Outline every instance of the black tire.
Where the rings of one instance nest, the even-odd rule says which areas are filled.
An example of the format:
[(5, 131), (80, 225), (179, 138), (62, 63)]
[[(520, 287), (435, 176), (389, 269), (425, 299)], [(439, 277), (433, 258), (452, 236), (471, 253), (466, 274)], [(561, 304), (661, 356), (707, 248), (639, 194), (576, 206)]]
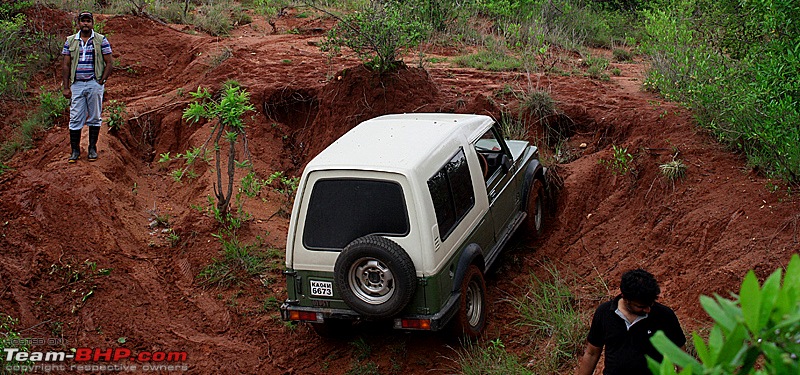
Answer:
[(412, 261), (408, 254), (397, 243), (379, 236), (369, 235), (357, 239), (347, 245), (337, 258), (334, 270), (334, 286), (338, 294), (353, 310), (366, 317), (376, 319), (390, 318), (402, 311), (410, 301), (415, 291), (416, 285), (416, 272)]
[(465, 336), (469, 338), (476, 338), (480, 336), (485, 326), (487, 307), (485, 290), (486, 286), (483, 274), (475, 264), (469, 266), (460, 286), (459, 308), (454, 319), (454, 328), (457, 334)]
[(545, 192), (543, 182), (537, 178), (534, 181), (531, 187), (526, 208), (527, 217), (526, 219), (528, 232), (530, 235), (538, 238), (542, 236), (544, 229), (544, 204)]

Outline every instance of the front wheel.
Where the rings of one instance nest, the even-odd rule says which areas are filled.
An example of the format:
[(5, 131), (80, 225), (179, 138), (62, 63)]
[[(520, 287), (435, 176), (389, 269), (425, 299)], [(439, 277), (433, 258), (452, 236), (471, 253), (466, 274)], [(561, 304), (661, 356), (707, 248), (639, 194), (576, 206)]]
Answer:
[(485, 326), (487, 307), (485, 292), (486, 288), (483, 274), (476, 265), (470, 265), (467, 270), (460, 286), (459, 308), (455, 320), (455, 325), (456, 333), (464, 335), (470, 338), (476, 338), (480, 336)]
[(541, 237), (544, 230), (543, 222), (544, 218), (544, 198), (545, 194), (544, 185), (540, 179), (535, 179), (531, 187), (526, 210), (527, 214), (527, 224), (528, 232), (537, 237)]

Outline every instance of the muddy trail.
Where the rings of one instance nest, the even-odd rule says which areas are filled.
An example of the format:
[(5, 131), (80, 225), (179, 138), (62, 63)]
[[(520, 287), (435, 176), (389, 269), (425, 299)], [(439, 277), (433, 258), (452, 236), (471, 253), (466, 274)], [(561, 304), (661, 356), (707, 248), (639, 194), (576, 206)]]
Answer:
[[(37, 139), (35, 147), (20, 153), (7, 163), (12, 168), (0, 177), (0, 311), (18, 319), (22, 338), (60, 338), (60, 345), (37, 345), (36, 350), (125, 347), (135, 352), (186, 351), (185, 367), (190, 373), (341, 374), (373, 366), (385, 374), (457, 373), (459, 341), (437, 334), (396, 332), (379, 325), (361, 325), (348, 339), (322, 340), (308, 327), (281, 323), (277, 306), (285, 297), (282, 256), (288, 222), (287, 197), (268, 187), (242, 207), (252, 216), (237, 233), (244, 243), (260, 240), (270, 256), (268, 272), (226, 288), (204, 285), (198, 274), (221, 255), (215, 219), (192, 207), (206, 207), (216, 177), (213, 164), (197, 166), (197, 177), (176, 182), (169, 174), (182, 166), (181, 161), (159, 162), (163, 154), (175, 155), (203, 144), (209, 137), (208, 126), (187, 124), (180, 116), (199, 85), (217, 91), (226, 80), (237, 80), (249, 93), (256, 110), (247, 116), (248, 147), (254, 171), (263, 179), (277, 171), (299, 176), (306, 161), (355, 124), (380, 114), (408, 112), (451, 112), (499, 115), (519, 107), (512, 92), (532, 85), (551, 93), (561, 113), (552, 123), (567, 140), (549, 145), (544, 127), (535, 125), (528, 134), (559, 179), (560, 192), (549, 207), (544, 239), (534, 242), (521, 233), (486, 279), (491, 304), (485, 339), (499, 339), (526, 364), (549, 345), (547, 340), (533, 338), (529, 328), (513, 324), (517, 319), (511, 300), (524, 294), (531, 275), (546, 277), (551, 264), (576, 281), (581, 308), (588, 314), (600, 299), (616, 294), (619, 276), (627, 269), (644, 266), (662, 283), (661, 302), (673, 307), (687, 330), (709, 324), (697, 298), (702, 294), (729, 294), (750, 268), (763, 278), (797, 253), (800, 204), (778, 181), (765, 179), (747, 167), (743, 157), (727, 151), (694, 125), (690, 112), (641, 89), (645, 62), (612, 63), (622, 74), (601, 82), (576, 73), (569, 76), (489, 72), (457, 67), (447, 59), (469, 52), (458, 48), (424, 47), (426, 55), (437, 59), (420, 64), (416, 55), (407, 56), (405, 68), (379, 77), (369, 73), (351, 56), (330, 59), (316, 46), (331, 23), (314, 18), (297, 18), (293, 9), (276, 21), (277, 33), (261, 18), (223, 38), (181, 31), (184, 26), (159, 24), (141, 17), (100, 15), (119, 66), (107, 85), (106, 99), (126, 103), (127, 121), (118, 133), (101, 130), (98, 161), (67, 164), (68, 132), (64, 118)], [(616, 176), (599, 161), (613, 158), (612, 146), (625, 146), (634, 157), (630, 173)], [(72, 15), (40, 8), (32, 17), (55, 28), (59, 39), (67, 36)], [(685, 178), (673, 183), (663, 178), (658, 166), (677, 157), (689, 166)], [(6, 131), (29, 109), (14, 102), (2, 102), (0, 130)], [(57, 61), (28, 86), (56, 89), (61, 80)], [(582, 63), (575, 56), (561, 70), (579, 72)]]

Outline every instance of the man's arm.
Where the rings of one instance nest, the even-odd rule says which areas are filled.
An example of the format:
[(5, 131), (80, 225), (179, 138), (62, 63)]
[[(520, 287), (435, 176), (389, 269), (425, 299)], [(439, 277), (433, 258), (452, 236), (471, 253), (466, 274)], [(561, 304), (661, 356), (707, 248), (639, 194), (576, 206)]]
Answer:
[(69, 55), (63, 55), (62, 64), (62, 94), (67, 98), (71, 98), (70, 80), (70, 76), (71, 56)]
[(576, 375), (589, 375), (593, 374), (602, 352), (602, 348), (594, 345), (588, 342), (583, 356), (580, 358), (578, 370), (576, 371)]
[(101, 84), (105, 84), (105, 83), (110, 76), (113, 71), (113, 59), (112, 54), (103, 54), (103, 58), (105, 65), (103, 72), (103, 75), (100, 82)]

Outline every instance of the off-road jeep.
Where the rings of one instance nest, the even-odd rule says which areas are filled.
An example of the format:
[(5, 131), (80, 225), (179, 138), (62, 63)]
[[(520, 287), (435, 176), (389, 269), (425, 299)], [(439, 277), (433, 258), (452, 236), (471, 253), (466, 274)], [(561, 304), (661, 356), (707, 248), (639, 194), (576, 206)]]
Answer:
[(532, 234), (540, 234), (542, 228), (545, 170), (539, 163), (537, 148), (526, 141), (505, 140), (492, 118), (480, 115), (448, 114), (402, 114), (381, 116), (359, 124), (332, 144), (307, 164), (299, 183), (288, 231), (286, 253), (287, 300), (281, 306), (282, 319), (310, 322), (318, 333), (324, 334), (353, 320), (393, 320), (394, 328), (438, 331), (452, 321), (455, 329), (470, 336), (478, 336), (484, 328), (487, 311), (484, 274), (497, 259), (503, 247), (518, 227), (527, 220)]

